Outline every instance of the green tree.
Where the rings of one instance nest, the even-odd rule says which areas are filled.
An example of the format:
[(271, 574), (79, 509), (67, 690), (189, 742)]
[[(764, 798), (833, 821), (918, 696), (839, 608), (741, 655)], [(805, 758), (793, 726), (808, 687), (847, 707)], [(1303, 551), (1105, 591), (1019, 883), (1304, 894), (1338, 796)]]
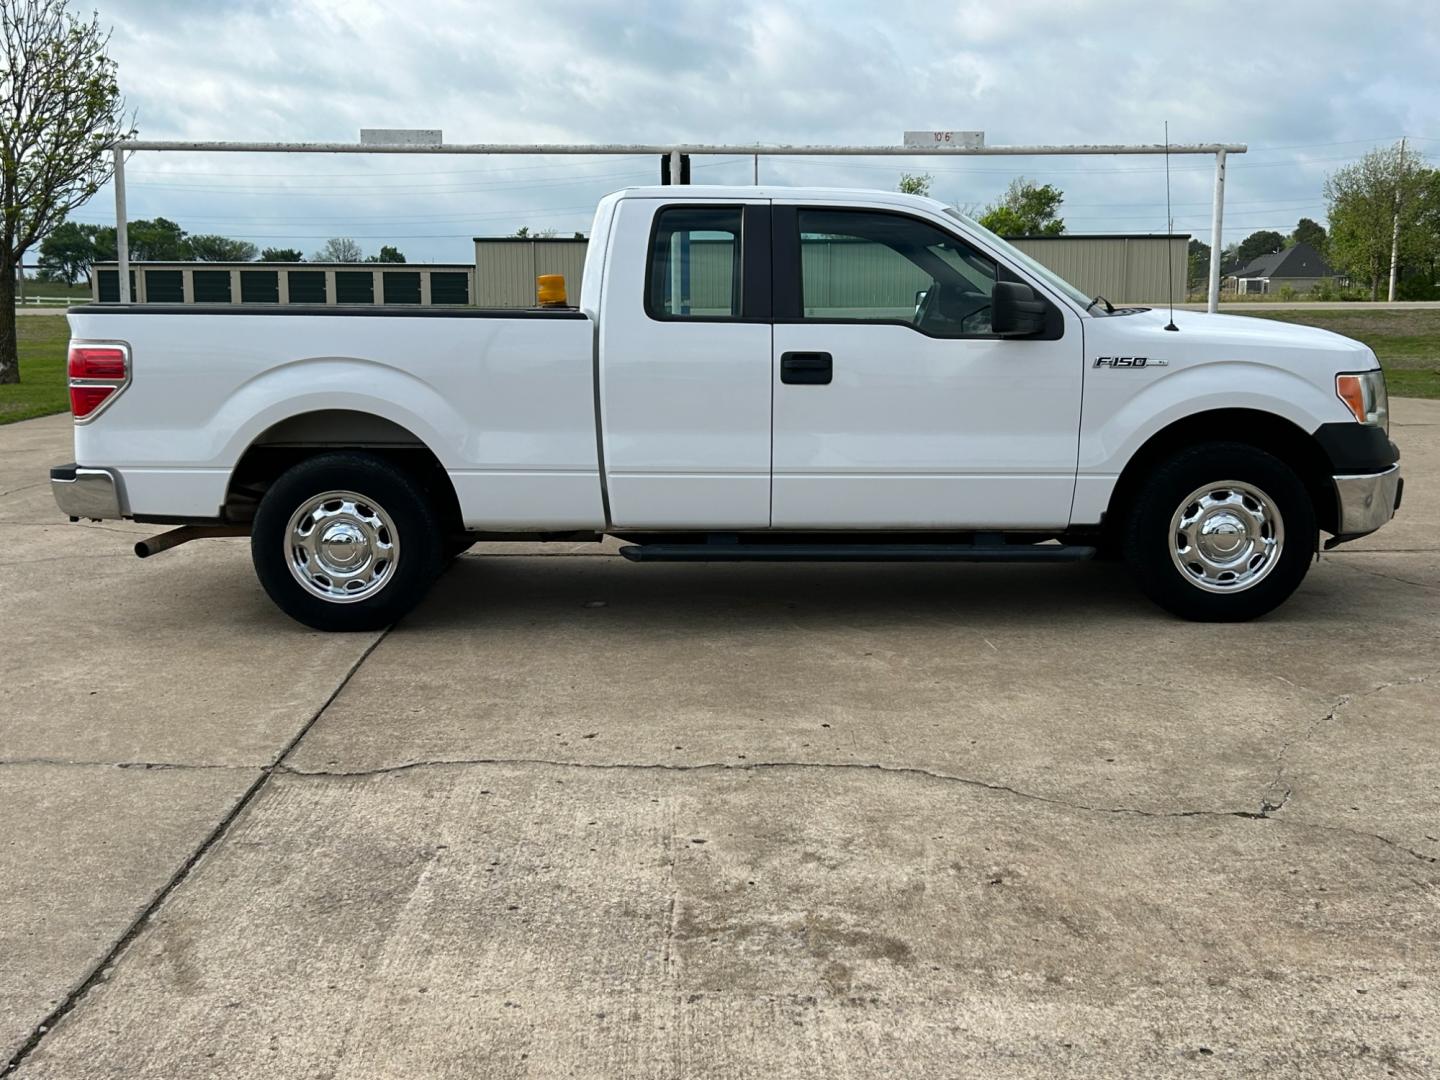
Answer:
[(361, 262), (364, 258), (363, 251), (356, 241), (347, 237), (341, 237), (328, 239), (323, 247), (312, 256), (311, 262)]
[(73, 284), (83, 277), (96, 259), (95, 226), (66, 221), (55, 228), (39, 244), (40, 256), (39, 260), (41, 280), (56, 281)]
[(186, 243), (186, 233), (178, 224), (162, 217), (143, 219), (127, 223), (127, 238), (129, 258), (134, 261), (188, 261), (192, 258)]
[(267, 247), (262, 250), (259, 256), (261, 262), (303, 262), (303, 256), (299, 249)]
[(1192, 237), (1188, 243), (1187, 258), (1187, 289), (1193, 289), (1208, 283), (1209, 266), (1211, 247), (1203, 242)]
[(932, 174), (915, 174), (903, 173), (900, 179), (897, 190), (901, 193), (922, 196), (930, 196), (933, 179)]
[(118, 87), (115, 64), (108, 55), (109, 38), (95, 15), (85, 22), (69, 12), (65, 0), (0, 0), (0, 384), (19, 382), (15, 306), (16, 269), (28, 251), (109, 180), (112, 170), (111, 143), (135, 133)]
[(530, 231), (528, 226), (522, 225), (515, 232), (511, 237), (518, 239), (525, 239), (530, 237)]
[(979, 219), (981, 225), (1002, 236), (1045, 235), (1059, 235), (1064, 233), (1065, 225), (1058, 212), (1064, 196), (1062, 191), (1050, 184), (1038, 185), (1021, 176), (1012, 180), (1003, 197), (989, 207)]
[(218, 235), (193, 235), (186, 238), (183, 249), (192, 260), (207, 262), (247, 262), (256, 258), (257, 252), (256, 245), (247, 241), (234, 239)]
[(382, 245), (378, 254), (369, 257), (364, 261), (380, 263), (401, 264), (406, 262), (405, 256), (396, 247), (389, 245)]
[(1285, 236), (1273, 230), (1260, 230), (1251, 234), (1241, 241), (1237, 250), (1237, 257), (1240, 269), (1246, 267), (1256, 258), (1282, 250), (1285, 245)]
[(1289, 240), (1293, 244), (1304, 243), (1308, 244), (1323, 255), (1326, 253), (1328, 238), (1326, 228), (1308, 217), (1301, 217)]
[(1398, 224), (1398, 254), (1402, 265), (1425, 260), (1430, 230), (1424, 229), (1425, 197), (1431, 170), (1426, 168), (1420, 155), (1402, 145), (1369, 151), (1364, 157), (1328, 176), (1324, 185), (1330, 228), (1328, 256), (1334, 266), (1358, 281), (1369, 281), (1372, 300), (1379, 298), (1380, 282), (1388, 277), (1393, 239)]

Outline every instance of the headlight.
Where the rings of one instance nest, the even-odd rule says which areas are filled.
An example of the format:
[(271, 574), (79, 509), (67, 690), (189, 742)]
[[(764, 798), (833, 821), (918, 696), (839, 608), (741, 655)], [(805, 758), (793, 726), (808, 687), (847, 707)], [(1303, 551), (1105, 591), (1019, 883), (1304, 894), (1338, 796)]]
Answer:
[(1388, 396), (1383, 371), (1379, 368), (1363, 372), (1336, 374), (1336, 394), (1349, 409), (1357, 422), (1383, 428), (1388, 434)]

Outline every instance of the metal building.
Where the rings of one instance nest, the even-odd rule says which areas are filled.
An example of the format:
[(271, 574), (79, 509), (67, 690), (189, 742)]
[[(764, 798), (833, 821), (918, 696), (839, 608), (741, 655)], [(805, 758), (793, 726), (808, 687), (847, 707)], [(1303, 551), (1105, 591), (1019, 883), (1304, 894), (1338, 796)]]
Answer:
[[(1189, 234), (1073, 234), (1057, 236), (1009, 238), (1015, 245), (1089, 295), (1103, 295), (1114, 302), (1157, 303), (1169, 298), (1171, 285), (1178, 300), (1185, 297)], [(587, 242), (584, 238), (516, 238), (476, 237), (475, 303), (490, 307), (527, 307), (535, 304), (535, 278), (540, 274), (563, 273), (572, 303), (579, 294)], [(885, 273), (894, 293), (896, 306), (903, 306), (925, 282), (917, 267), (912, 275), (897, 274), (892, 259), (874, 264), (877, 256), (860, 245), (848, 254), (842, 242), (806, 246), (807, 278), (822, 281), (827, 296), (844, 297), (879, 273)], [(717, 249), (713, 252), (697, 249), (694, 254), (696, 273), (703, 274), (707, 254), (713, 254), (719, 265), (729, 266), (729, 252)], [(843, 303), (816, 298), (819, 307)], [(1166, 281), (1167, 260), (1173, 279)]]

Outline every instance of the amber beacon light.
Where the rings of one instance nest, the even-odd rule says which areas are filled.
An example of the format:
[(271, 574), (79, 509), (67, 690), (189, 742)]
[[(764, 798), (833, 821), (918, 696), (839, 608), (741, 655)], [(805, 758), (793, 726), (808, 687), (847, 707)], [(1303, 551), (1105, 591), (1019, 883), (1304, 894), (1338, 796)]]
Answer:
[(555, 274), (546, 274), (537, 276), (537, 302), (539, 307), (563, 307), (567, 305), (565, 279), (563, 275)]

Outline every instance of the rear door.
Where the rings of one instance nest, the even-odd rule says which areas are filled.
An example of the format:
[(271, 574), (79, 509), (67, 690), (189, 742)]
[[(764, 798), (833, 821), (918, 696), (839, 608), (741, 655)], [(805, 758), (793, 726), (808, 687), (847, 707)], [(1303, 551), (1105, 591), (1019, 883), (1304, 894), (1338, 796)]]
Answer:
[(601, 425), (611, 524), (618, 528), (762, 528), (769, 525), (771, 424), (770, 227), (768, 199), (674, 202), (630, 197), (620, 201), (605, 264), (598, 351)]
[(1075, 482), (1083, 365), (1080, 321), (1069, 309), (1057, 304), (1051, 331), (1032, 339), (1000, 339), (989, 330), (990, 290), (996, 279), (1026, 280), (998, 260), (937, 223), (905, 212), (786, 204), (773, 205), (775, 266), (773, 525), (777, 528), (1062, 528), (1068, 523)]

